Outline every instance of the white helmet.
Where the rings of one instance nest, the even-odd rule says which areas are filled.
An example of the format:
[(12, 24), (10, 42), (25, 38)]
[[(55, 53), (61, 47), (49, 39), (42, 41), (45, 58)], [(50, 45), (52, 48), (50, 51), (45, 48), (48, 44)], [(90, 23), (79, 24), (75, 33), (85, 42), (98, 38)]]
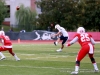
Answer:
[(79, 27), (77, 30), (77, 33), (81, 33), (79, 34), (84, 33), (85, 33), (85, 29), (83, 27)]
[(57, 23), (55, 26), (55, 29), (59, 29), (60, 27), (59, 23), (58, 25)]
[(4, 31), (0, 31), (0, 35), (5, 35), (5, 32)]

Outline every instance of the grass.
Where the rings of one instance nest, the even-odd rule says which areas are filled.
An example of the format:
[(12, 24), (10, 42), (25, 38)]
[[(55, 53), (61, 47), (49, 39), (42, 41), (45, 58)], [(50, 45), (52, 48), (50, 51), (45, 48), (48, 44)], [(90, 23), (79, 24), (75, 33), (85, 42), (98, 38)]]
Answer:
[[(66, 48), (63, 49), (63, 52), (59, 52), (61, 53), (56, 52), (56, 48), (57, 50), (60, 46), (61, 45), (55, 46), (52, 44), (13, 44), (13, 49), (14, 51), (21, 60), (19, 61), (15, 61), (14, 57), (11, 56), (7, 51), (3, 52), (6, 57), (6, 59), (5, 60), (1, 60), (0, 63), (0, 75), (70, 75), (70, 72), (74, 70), (75, 60), (77, 53), (80, 47), (78, 44), (75, 44), (70, 47)], [(100, 73), (94, 73), (93, 71), (93, 67), (87, 55), (81, 62), (80, 71), (78, 75), (100, 75)], [(94, 55), (97, 62), (99, 69), (100, 67), (100, 44), (96, 44), (95, 47), (96, 47), (95, 51), (95, 55)]]

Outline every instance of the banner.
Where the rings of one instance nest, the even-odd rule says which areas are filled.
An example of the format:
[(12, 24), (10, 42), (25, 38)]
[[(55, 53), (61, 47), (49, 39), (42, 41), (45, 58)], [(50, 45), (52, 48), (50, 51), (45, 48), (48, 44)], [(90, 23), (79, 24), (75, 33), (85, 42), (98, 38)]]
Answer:
[[(57, 32), (51, 32), (43, 30), (35, 30), (32, 32), (6, 32), (6, 36), (7, 34), (9, 36), (11, 40), (19, 40), (17, 39), (24, 40), (58, 40), (56, 39), (60, 36), (55, 37), (51, 37), (51, 35), (53, 35)], [(93, 36), (94, 40), (99, 41), (100, 41), (100, 32), (87, 32)], [(77, 32), (68, 32), (69, 36), (69, 40), (72, 40), (74, 36), (76, 33)]]
[(25, 40), (55, 40), (59, 37), (51, 37), (51, 35), (53, 35), (57, 32), (52, 32), (40, 30), (35, 30), (37, 31), (29, 32), (6, 32), (6, 36), (7, 34), (9, 36), (11, 40), (18, 40), (16, 39)]

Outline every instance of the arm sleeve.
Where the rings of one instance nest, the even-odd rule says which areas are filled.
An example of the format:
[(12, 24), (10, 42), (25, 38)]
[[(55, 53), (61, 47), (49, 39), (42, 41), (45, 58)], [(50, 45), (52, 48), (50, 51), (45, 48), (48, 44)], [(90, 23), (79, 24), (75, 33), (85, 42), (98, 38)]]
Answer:
[(96, 43), (92, 37), (91, 36), (90, 40), (93, 45), (97, 44)]
[(78, 37), (76, 36), (71, 42), (70, 40), (70, 45), (71, 45), (78, 41)]

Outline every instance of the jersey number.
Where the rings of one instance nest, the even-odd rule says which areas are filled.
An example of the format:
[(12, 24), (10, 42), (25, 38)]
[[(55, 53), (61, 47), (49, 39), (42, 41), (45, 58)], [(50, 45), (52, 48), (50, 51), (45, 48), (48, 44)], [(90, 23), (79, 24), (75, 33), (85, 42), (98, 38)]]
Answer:
[(81, 34), (81, 40), (82, 42), (89, 41), (90, 41), (90, 39), (88, 35), (89, 34)]

